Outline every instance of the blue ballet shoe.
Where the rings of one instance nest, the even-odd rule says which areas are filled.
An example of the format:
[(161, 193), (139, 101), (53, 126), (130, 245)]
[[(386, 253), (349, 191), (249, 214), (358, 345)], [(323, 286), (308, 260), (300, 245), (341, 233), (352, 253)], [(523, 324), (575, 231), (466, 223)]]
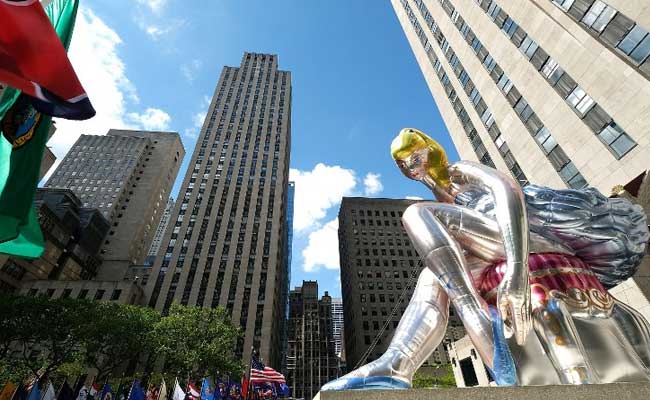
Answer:
[(321, 389), (321, 391), (363, 390), (385, 390), (406, 389), (410, 389), (411, 385), (404, 381), (399, 379), (387, 376), (375, 376), (373, 377), (341, 377), (324, 385)]
[(497, 385), (502, 386), (513, 386), (517, 384), (517, 379), (516, 368), (506, 340), (501, 317), (497, 309), (493, 307), (489, 308), (492, 321), (492, 330), (494, 342), (493, 365), (494, 368), (490, 370)]

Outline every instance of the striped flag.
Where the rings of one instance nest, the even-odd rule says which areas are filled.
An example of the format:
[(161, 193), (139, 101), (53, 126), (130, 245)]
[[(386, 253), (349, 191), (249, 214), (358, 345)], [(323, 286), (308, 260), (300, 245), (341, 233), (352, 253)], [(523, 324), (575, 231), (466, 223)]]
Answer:
[(271, 383), (277, 383), (281, 384), (286, 382), (284, 375), (283, 375), (272, 368), (264, 365), (260, 360), (253, 356), (251, 360), (251, 366), (250, 381), (252, 384)]

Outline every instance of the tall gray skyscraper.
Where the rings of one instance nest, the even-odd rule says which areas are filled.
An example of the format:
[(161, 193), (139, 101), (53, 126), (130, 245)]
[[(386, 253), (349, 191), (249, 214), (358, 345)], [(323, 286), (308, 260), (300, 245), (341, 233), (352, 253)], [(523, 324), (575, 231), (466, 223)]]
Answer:
[(146, 258), (145, 264), (149, 264), (153, 263), (162, 243), (163, 236), (165, 232), (171, 216), (175, 202), (173, 198), (169, 197), (168, 201), (160, 221), (157, 228)]
[(276, 369), (280, 368), (282, 326), (285, 322), (285, 302), (288, 283), (288, 268), (285, 255), (287, 236), (287, 196), (291, 118), (291, 72), (277, 70), (277, 55), (245, 53), (239, 67), (224, 67), (199, 136), (168, 227), (146, 288), (152, 307), (166, 311), (174, 300), (182, 304), (210, 307), (224, 306), (233, 319), (245, 332), (245, 339), (238, 344), (238, 351), (248, 360), (252, 346), (256, 348), (265, 362)]
[[(385, 351), (412, 295), (420, 272), (423, 267), (419, 262), (420, 258), (410, 242), (401, 222), (401, 217), (404, 210), (416, 201), (410, 200), (343, 197), (339, 214), (339, 243), (345, 338), (345, 355), (348, 370), (353, 370), (358, 363), (364, 364), (381, 356)], [(444, 340), (424, 366), (449, 363), (444, 345), (463, 336), (465, 332), (459, 319), (451, 308), (447, 332)]]
[(185, 152), (178, 133), (119, 130), (111, 130), (105, 135), (81, 135), (47, 182), (46, 187), (71, 189), (81, 201), (83, 206), (98, 209), (110, 223), (111, 227), (100, 252), (103, 262), (95, 279), (106, 280), (122, 280), (130, 266), (143, 264), (161, 218)]

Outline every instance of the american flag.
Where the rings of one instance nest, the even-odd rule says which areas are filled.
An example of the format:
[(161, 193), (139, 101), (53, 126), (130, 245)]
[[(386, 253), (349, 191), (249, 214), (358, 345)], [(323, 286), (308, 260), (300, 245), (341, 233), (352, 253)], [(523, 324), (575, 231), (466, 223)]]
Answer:
[(250, 382), (254, 384), (269, 383), (280, 383), (278, 384), (286, 383), (285, 377), (280, 373), (270, 367), (265, 366), (263, 363), (253, 356), (251, 360), (251, 371)]

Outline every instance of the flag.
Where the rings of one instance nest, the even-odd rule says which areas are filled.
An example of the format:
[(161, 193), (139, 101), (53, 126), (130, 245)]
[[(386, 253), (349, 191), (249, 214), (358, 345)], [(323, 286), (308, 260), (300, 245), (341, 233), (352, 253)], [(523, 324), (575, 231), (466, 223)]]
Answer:
[(27, 400), (41, 400), (41, 391), (39, 387), (39, 383), (40, 383), (38, 379), (36, 379), (32, 384), (31, 389), (27, 398)]
[(141, 386), (139, 380), (135, 379), (132, 385), (128, 398), (128, 400), (145, 400), (145, 394)]
[(69, 385), (66, 378), (59, 390), (57, 397), (57, 400), (74, 400), (74, 394), (73, 390)]
[(99, 400), (113, 400), (114, 396), (110, 385), (109, 383), (105, 383)]
[[(79, 0), (56, 0), (48, 6), (46, 12), (38, 1), (21, 1), (11, 0), (0, 2), (0, 81), (22, 92), (30, 98), (30, 102), (38, 111), (49, 115), (71, 119), (88, 119), (96, 114), (66, 54), (66, 50), (70, 42)], [(58, 24), (69, 25), (65, 27)]]
[(185, 392), (183, 390), (180, 385), (177, 378), (176, 378), (172, 400), (184, 400), (186, 396)]
[(200, 393), (194, 385), (188, 380), (187, 390), (186, 395), (187, 393), (187, 398), (191, 400), (194, 399), (199, 399), (200, 397)]
[(125, 393), (126, 389), (121, 379), (117, 390), (114, 395), (114, 396), (116, 400), (126, 400), (128, 393)]
[[(39, 179), (41, 162), (51, 123), (51, 117), (36, 110), (31, 103), (33, 99), (13, 88), (7, 87), (0, 99), (0, 175), (0, 253), (29, 258), (38, 258), (44, 250), (44, 241), (32, 203)], [(27, 29), (36, 36), (42, 34), (38, 26), (16, 24), (8, 12), (27, 12), (37, 6), (44, 15), (41, 4), (35, 1), (9, 5), (14, 2), (0, 1), (0, 71), (12, 57), (5, 57), (4, 41), (7, 35), (19, 34), (25, 35)], [(71, 37), (78, 4), (78, 0), (55, 0), (47, 6), (46, 11), (57, 33), (61, 42), (67, 47)], [(31, 61), (56, 70), (57, 57), (51, 59), (44, 46), (40, 59)], [(68, 82), (68, 75), (51, 74), (55, 81)], [(0, 74), (0, 81), (5, 81), (4, 77)], [(18, 32), (8, 33), (15, 28)], [(22, 7), (24, 11), (15, 11)]]
[(158, 388), (152, 384), (149, 384), (145, 397), (145, 400), (157, 400), (158, 396)]
[(250, 382), (254, 384), (269, 383), (286, 383), (285, 377), (283, 375), (272, 368), (266, 366), (259, 360), (254, 356), (253, 356), (251, 360), (251, 371)]
[(12, 397), (10, 398), (13, 400), (27, 400), (28, 394), (27, 390), (26, 390), (24, 385), (21, 383), (14, 392)]
[(284, 383), (279, 384), (279, 386), (280, 391), (279, 394), (279, 395), (283, 397), (287, 396), (290, 394), (290, 390), (288, 386)]
[(213, 388), (209, 378), (204, 378), (202, 383), (201, 394), (201, 400), (214, 400), (215, 397), (214, 388)]
[(218, 400), (224, 399), (226, 398), (227, 390), (226, 385), (219, 378), (216, 382), (215, 389), (215, 399)]
[(242, 378), (241, 387), (242, 395), (244, 398), (248, 398), (247, 397), (249, 386), (249, 381), (245, 375)]
[(0, 400), (10, 400), (13, 396), (17, 388), (17, 385), (10, 381), (7, 381), (2, 390), (2, 392), (0, 392)]
[(86, 400), (88, 397), (88, 389), (85, 385), (85, 384), (81, 386), (77, 395), (76, 400)]
[(56, 395), (54, 387), (51, 381), (48, 381), (48, 384), (42, 396), (41, 400), (54, 400), (56, 399)]
[(167, 390), (165, 382), (163, 378), (160, 386), (158, 392), (158, 399), (156, 400), (167, 400)]
[(96, 399), (99, 392), (99, 384), (93, 381), (93, 382), (88, 392), (88, 399), (92, 399), (94, 400)]

